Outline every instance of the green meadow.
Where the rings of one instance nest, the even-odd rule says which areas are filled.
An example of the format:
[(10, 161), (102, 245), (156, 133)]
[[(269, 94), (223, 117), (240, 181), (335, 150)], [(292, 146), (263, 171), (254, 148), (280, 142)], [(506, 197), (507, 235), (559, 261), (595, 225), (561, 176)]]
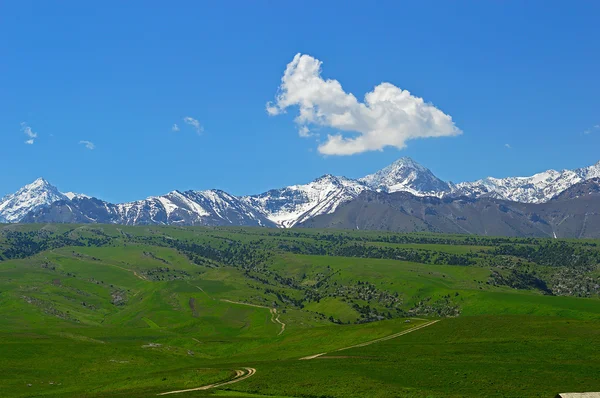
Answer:
[(500, 238), (439, 234), (398, 234), (362, 231), (277, 230), (256, 228), (136, 227), (109, 225), (0, 225), (0, 397), (143, 397), (212, 385), (216, 387), (167, 396), (280, 397), (554, 397), (558, 392), (600, 391), (600, 242), (589, 240), (549, 240), (529, 238)]

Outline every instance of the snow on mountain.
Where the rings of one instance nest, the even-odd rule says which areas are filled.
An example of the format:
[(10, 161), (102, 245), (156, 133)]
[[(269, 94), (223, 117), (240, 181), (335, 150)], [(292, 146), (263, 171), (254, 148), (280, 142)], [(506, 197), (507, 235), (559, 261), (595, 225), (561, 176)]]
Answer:
[(69, 200), (72, 200), (76, 198), (91, 198), (90, 196), (83, 194), (76, 193), (72, 192), (67, 192), (62, 195), (66, 196)]
[(553, 197), (551, 201), (568, 201), (574, 199), (585, 197), (589, 198), (596, 197), (600, 195), (600, 177), (596, 177), (584, 181), (573, 186), (560, 193), (558, 196)]
[(222, 191), (216, 190), (206, 191), (174, 191), (162, 196), (150, 197), (144, 200), (120, 204), (113, 204), (81, 195), (70, 200), (59, 200), (46, 207), (28, 213), (23, 222), (101, 223), (132, 225), (166, 225), (245, 226), (276, 226), (256, 209), (250, 207), (239, 199)]
[(428, 169), (408, 157), (404, 157), (399, 159), (390, 165), (373, 174), (368, 175), (358, 180), (370, 188), (377, 191), (382, 191), (390, 193), (400, 191), (409, 192), (417, 196), (442, 196), (443, 194), (451, 192), (451, 186), (447, 183), (438, 178)]
[(162, 196), (154, 197), (139, 201), (116, 205), (116, 209), (119, 216), (119, 223), (129, 225), (163, 224), (168, 225), (236, 225), (275, 226), (259, 211), (238, 198), (220, 190), (207, 190), (205, 191), (188, 191), (184, 192), (174, 191)]
[(0, 221), (11, 222), (17, 222), (29, 212), (47, 206), (56, 201), (67, 199), (65, 195), (58, 191), (58, 189), (50, 184), (42, 178), (39, 178), (32, 183), (23, 187), (15, 193), (6, 196), (0, 200)]
[(341, 204), (353, 199), (361, 192), (367, 188), (363, 183), (343, 177), (337, 177), (330, 175), (325, 175), (307, 184), (289, 186), (284, 188), (271, 190), (262, 194), (243, 197), (242, 200), (250, 206), (260, 210), (269, 219), (281, 227), (291, 227), (297, 224), (317, 215), (331, 213)]
[(333, 213), (341, 204), (354, 200), (364, 190), (391, 192), (405, 191), (417, 196), (450, 196), (489, 197), (525, 203), (543, 203), (574, 185), (600, 176), (600, 163), (579, 169), (558, 171), (550, 170), (529, 177), (489, 178), (457, 184), (447, 183), (439, 179), (428, 169), (409, 158), (401, 158), (389, 166), (375, 173), (357, 180), (329, 175), (325, 175), (307, 184), (294, 185), (256, 195), (237, 197), (220, 190), (192, 191), (174, 191), (164, 195), (122, 204), (113, 204), (80, 194), (70, 193), (63, 194), (43, 179), (39, 179), (0, 201), (0, 222), (83, 222), (114, 223), (132, 225), (236, 225), (292, 227), (318, 215)]
[(576, 184), (593, 178), (600, 177), (600, 161), (594, 165), (573, 170), (564, 170), (560, 171), (550, 170), (539, 173), (529, 177), (510, 177), (501, 179), (490, 177), (480, 180), (472, 182), (458, 183), (451, 194), (455, 195), (462, 195), (474, 197), (488, 196), (511, 201), (526, 203), (541, 203), (546, 202), (567, 189)]

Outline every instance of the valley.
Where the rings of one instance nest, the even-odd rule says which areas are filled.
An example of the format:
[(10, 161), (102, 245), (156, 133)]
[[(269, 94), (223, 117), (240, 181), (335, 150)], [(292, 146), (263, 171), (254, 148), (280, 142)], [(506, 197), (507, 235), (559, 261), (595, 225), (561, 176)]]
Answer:
[(529, 396), (552, 397), (559, 391), (598, 390), (599, 357), (593, 347), (599, 338), (600, 294), (600, 241), (494, 237), (448, 234), (229, 227), (198, 227), (49, 224), (7, 224), (0, 226), (0, 338), (4, 345), (0, 357), (0, 383), (6, 397), (95, 397), (116, 396), (143, 397), (172, 392), (177, 396), (283, 397), (426, 396)]

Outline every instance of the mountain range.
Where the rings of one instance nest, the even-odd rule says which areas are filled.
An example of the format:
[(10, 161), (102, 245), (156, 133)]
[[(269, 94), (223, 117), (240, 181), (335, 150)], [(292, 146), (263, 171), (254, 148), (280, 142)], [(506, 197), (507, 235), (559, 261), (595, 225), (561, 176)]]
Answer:
[(396, 232), (433, 232), (504, 236), (565, 238), (600, 238), (600, 178), (594, 178), (573, 185), (549, 201), (541, 203), (524, 203), (500, 199), (488, 196), (473, 198), (465, 196), (447, 196), (440, 198), (432, 196), (416, 196), (408, 192), (396, 192), (392, 193), (365, 191), (355, 199), (342, 205), (333, 213), (320, 215), (300, 224), (299, 227), (372, 230), (380, 230)]
[[(9, 223), (24, 222), (112, 223), (130, 225), (194, 225), (219, 226), (230, 225), (275, 227), (314, 226), (321, 225), (356, 228), (376, 228), (376, 225), (361, 225), (331, 220), (332, 215), (352, 211), (359, 215), (357, 203), (376, 202), (396, 203), (385, 210), (392, 211), (399, 202), (415, 204), (440, 203), (457, 207), (461, 203), (476, 212), (487, 203), (508, 203), (521, 209), (520, 205), (539, 205), (548, 203), (571, 188), (600, 178), (600, 162), (588, 167), (572, 170), (549, 170), (529, 177), (487, 178), (472, 182), (454, 183), (441, 180), (428, 169), (411, 159), (405, 157), (374, 173), (358, 179), (325, 175), (309, 183), (270, 190), (261, 194), (237, 197), (220, 190), (190, 191), (178, 191), (133, 202), (115, 204), (81, 194), (61, 192), (47, 181), (41, 178), (0, 200), (0, 222)], [(431, 230), (494, 234), (495, 229), (434, 226), (429, 227), (417, 226), (408, 230)], [(532, 234), (517, 228), (509, 234)], [(406, 230), (406, 226), (396, 228), (380, 225), (384, 229)], [(508, 234), (500, 229), (497, 234)], [(544, 230), (544, 234), (553, 233)]]

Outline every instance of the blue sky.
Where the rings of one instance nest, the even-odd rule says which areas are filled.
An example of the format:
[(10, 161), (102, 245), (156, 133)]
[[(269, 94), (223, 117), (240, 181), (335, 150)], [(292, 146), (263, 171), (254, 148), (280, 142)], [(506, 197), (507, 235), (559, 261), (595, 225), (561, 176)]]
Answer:
[[(174, 190), (220, 188), (234, 194), (249, 194), (296, 183), (305, 183), (325, 173), (357, 177), (376, 171), (401, 156), (411, 156), (442, 178), (456, 182), (489, 176), (527, 175), (550, 168), (560, 169), (587, 166), (600, 160), (600, 104), (600, 3), (591, 1), (376, 2), (279, 2), (271, 1), (199, 2), (107, 1), (101, 2), (20, 0), (0, 2), (0, 197), (42, 176), (64, 191), (82, 192), (112, 201), (127, 201)], [(307, 54), (309, 61), (322, 62), (322, 80), (336, 79), (349, 99), (352, 92), (357, 102), (384, 81), (419, 97), (452, 120), (441, 127), (463, 133), (405, 141), (403, 150), (393, 146), (346, 155), (321, 153), (328, 134), (354, 139), (362, 132), (340, 131), (339, 124), (318, 121), (295, 123), (299, 103), (307, 99), (301, 86), (275, 117), (266, 113), (267, 102), (276, 102), (285, 69), (297, 53)], [(317, 89), (309, 99), (325, 108), (338, 106)], [(300, 137), (297, 131), (304, 125), (320, 136)], [(394, 117), (381, 134), (409, 134), (395, 131)], [(195, 118), (203, 130), (200, 135), (184, 118)], [(437, 127), (427, 123), (418, 126), (426, 134)], [(368, 123), (361, 119), (356, 124), (368, 129)]]

